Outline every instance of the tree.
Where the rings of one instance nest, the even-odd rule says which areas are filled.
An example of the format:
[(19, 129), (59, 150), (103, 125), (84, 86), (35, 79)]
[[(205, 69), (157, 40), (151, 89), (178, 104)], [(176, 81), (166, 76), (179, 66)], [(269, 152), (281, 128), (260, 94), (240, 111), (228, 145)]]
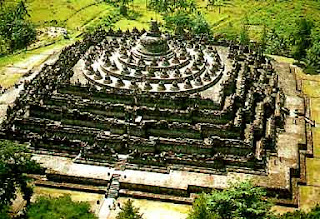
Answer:
[(36, 37), (36, 31), (33, 25), (30, 21), (25, 18), (29, 16), (27, 8), (24, 1), (20, 1), (16, 6), (6, 6), (8, 7), (2, 6), (0, 13), (0, 38), (2, 37), (5, 43), (9, 44), (11, 51), (18, 49), (26, 48)]
[(320, 68), (320, 42), (314, 42), (311, 48), (307, 50), (307, 54), (308, 64), (314, 67)]
[(308, 65), (314, 67), (318, 69), (320, 69), (320, 30), (318, 29), (313, 29), (312, 32), (311, 36), (312, 40), (312, 45), (307, 51), (307, 55)]
[(196, 34), (209, 33), (211, 32), (211, 28), (209, 24), (203, 16), (203, 15), (198, 13), (193, 17), (192, 24), (192, 31)]
[(10, 219), (11, 218), (8, 213), (9, 209), (9, 207), (7, 206), (3, 206), (1, 207), (0, 205), (0, 218), (3, 219)]
[(239, 36), (239, 40), (240, 44), (244, 45), (248, 45), (250, 41), (250, 39), (248, 29), (246, 25), (244, 23), (243, 25)]
[(296, 21), (296, 28), (294, 33), (293, 34), (294, 43), (293, 52), (293, 57), (298, 60), (300, 61), (301, 59), (306, 57), (306, 51), (311, 45), (311, 33), (313, 26), (313, 22), (310, 21), (305, 19), (306, 18), (301, 18)]
[(190, 14), (182, 10), (179, 10), (171, 14), (166, 14), (168, 15), (164, 16), (165, 24), (167, 28), (172, 30), (177, 34), (181, 34), (186, 30), (190, 30), (191, 26), (191, 22), (192, 22)]
[(289, 46), (290, 44), (289, 40), (282, 35), (278, 33), (276, 29), (272, 28), (274, 29), (272, 29), (266, 33), (266, 53), (281, 55), (286, 56), (290, 55), (290, 50)]
[(89, 203), (85, 202), (73, 202), (70, 196), (65, 195), (57, 198), (45, 197), (41, 197), (37, 199), (35, 203), (31, 204), (26, 213), (28, 219), (62, 219), (60, 218), (67, 219), (96, 219), (96, 216), (90, 211), (90, 207)]
[(266, 194), (266, 193), (262, 188), (254, 187), (250, 181), (246, 181), (241, 183), (232, 184), (231, 187), (225, 190), (221, 191), (214, 190), (210, 195), (204, 195), (200, 196), (200, 199), (195, 202), (193, 206), (193, 209), (189, 215), (189, 219), (201, 219), (205, 218), (212, 219), (210, 218), (219, 219), (244, 218), (249, 219), (261, 219), (266, 218), (270, 214), (271, 203), (263, 198)]
[(174, 8), (173, 6), (172, 11), (179, 10), (184, 10), (189, 12), (193, 12), (195, 11), (197, 6), (196, 7), (196, 2), (193, 0), (174, 0)]
[(263, 54), (265, 52), (267, 44), (267, 30), (266, 25), (263, 25), (263, 29), (261, 37), (261, 48), (260, 46), (261, 51), (259, 51)]
[(191, 213), (189, 214), (188, 219), (211, 219), (215, 218), (213, 214), (210, 212), (208, 204), (209, 196), (208, 194), (203, 193), (194, 201)]
[(149, 6), (155, 10), (159, 12), (166, 12), (164, 13), (179, 11), (177, 10), (182, 10), (186, 11), (191, 12), (196, 10), (196, 2), (193, 0), (150, 0), (149, 2)]
[(117, 216), (116, 219), (142, 219), (142, 215), (140, 214), (139, 213), (139, 209), (134, 207), (133, 205), (133, 201), (129, 199), (124, 205), (122, 208), (122, 209)]
[(125, 15), (129, 14), (128, 13), (128, 4), (134, 0), (121, 0), (120, 3), (120, 14)]
[(220, 15), (221, 11), (221, 7), (223, 7), (227, 5), (228, 3), (229, 5), (229, 1), (227, 0), (209, 0), (207, 4), (207, 8), (212, 7), (213, 7), (217, 6), (218, 8), (218, 12)]
[(32, 193), (32, 188), (27, 183), (31, 180), (26, 175), (26, 173), (34, 173), (40, 171), (40, 166), (35, 161), (31, 160), (31, 156), (28, 151), (25, 145), (17, 144), (10, 141), (6, 141), (2, 140), (0, 143), (0, 212), (2, 212), (9, 207), (16, 196), (16, 190), (19, 186), (22, 193), (23, 193), (23, 197), (27, 200), (27, 203), (29, 203)]
[(150, 0), (149, 2), (149, 6), (155, 10), (159, 12), (165, 12), (174, 11), (174, 10), (176, 6), (175, 1), (171, 0)]

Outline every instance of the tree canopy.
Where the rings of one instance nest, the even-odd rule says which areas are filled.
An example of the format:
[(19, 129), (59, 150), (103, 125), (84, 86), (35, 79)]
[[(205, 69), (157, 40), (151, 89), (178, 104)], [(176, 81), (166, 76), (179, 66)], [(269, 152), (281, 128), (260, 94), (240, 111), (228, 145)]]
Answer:
[(307, 56), (306, 56), (308, 61), (308, 65), (316, 68), (320, 69), (320, 30), (318, 29), (313, 29), (311, 35), (312, 42), (313, 42), (309, 49), (307, 51)]
[(76, 202), (72, 201), (70, 196), (62, 196), (57, 198), (45, 197), (41, 197), (37, 199), (35, 203), (31, 204), (27, 211), (27, 218), (30, 219), (96, 219), (96, 216), (90, 211), (90, 207), (89, 203), (85, 202)]
[(181, 34), (186, 31), (193, 32), (191, 33), (198, 34), (209, 33), (211, 32), (211, 28), (209, 24), (201, 13), (189, 13), (188, 11), (182, 10), (178, 10), (172, 13), (167, 13), (164, 17), (165, 22), (166, 22), (165, 26), (169, 29), (174, 31), (175, 33), (180, 34)]
[(10, 4), (8, 5), (4, 4), (0, 6), (0, 42), (2, 41), (0, 49), (0, 53), (12, 52), (13, 50), (26, 48), (30, 43), (36, 39), (36, 32), (35, 28), (31, 22), (26, 18), (29, 16), (27, 8), (24, 1), (20, 1), (14, 6)]
[(193, 0), (150, 0), (149, 3), (149, 7), (150, 7), (155, 10), (161, 12), (173, 12), (179, 10), (184, 10), (190, 12), (195, 11), (196, 9), (196, 2)]
[(188, 219), (316, 219), (320, 218), (320, 206), (316, 206), (308, 212), (306, 212), (299, 210), (293, 212), (289, 212), (281, 215), (275, 214), (271, 211), (272, 203), (265, 199), (266, 193), (264, 189), (254, 186), (250, 181), (238, 182), (240, 183), (231, 184), (230, 188), (221, 191), (215, 190), (210, 194), (202, 194), (194, 201), (192, 209), (188, 216)]
[(29, 203), (32, 193), (32, 188), (27, 184), (30, 180), (25, 173), (34, 173), (40, 170), (40, 166), (35, 161), (31, 160), (31, 156), (28, 152), (28, 150), (25, 145), (18, 144), (10, 141), (2, 140), (0, 142), (0, 212), (2, 212), (9, 207), (16, 196), (16, 189), (19, 188), (23, 194), (24, 199)]
[(311, 46), (312, 42), (311, 35), (312, 29), (314, 25), (313, 22), (310, 21), (304, 18), (299, 18), (301, 19), (296, 20), (296, 28), (293, 34), (293, 40), (294, 38), (293, 46), (294, 44), (293, 51), (293, 57), (298, 60), (302, 60), (301, 59), (306, 57), (306, 50)]
[(122, 209), (117, 216), (116, 219), (142, 219), (142, 215), (140, 214), (139, 213), (139, 209), (133, 206), (133, 201), (129, 199), (123, 206)]
[(249, 181), (246, 181), (241, 183), (232, 184), (230, 188), (221, 191), (215, 190), (210, 194), (203, 194), (194, 202), (192, 211), (189, 215), (188, 219), (221, 219), (242, 218), (253, 219), (266, 218), (270, 213), (271, 203), (263, 198), (266, 194), (266, 193), (262, 188), (256, 187)]

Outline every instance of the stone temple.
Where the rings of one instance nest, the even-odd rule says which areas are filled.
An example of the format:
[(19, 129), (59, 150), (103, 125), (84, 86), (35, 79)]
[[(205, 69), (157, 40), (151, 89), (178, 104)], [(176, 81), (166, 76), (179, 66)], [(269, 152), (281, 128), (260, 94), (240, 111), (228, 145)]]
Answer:
[(124, 92), (147, 93), (160, 93), (167, 94), (188, 93), (190, 94), (205, 90), (217, 83), (221, 79), (224, 70), (224, 66), (217, 51), (210, 47), (206, 53), (201, 50), (204, 48), (194, 48), (190, 45), (179, 47), (174, 40), (168, 40), (166, 36), (162, 35), (154, 21), (150, 31), (143, 34), (139, 39), (134, 41), (130, 38), (124, 36), (119, 42), (114, 39), (110, 41), (111, 46), (102, 42), (101, 56), (95, 57), (95, 51), (90, 51), (86, 59), (84, 74), (87, 80), (103, 88), (114, 88)]
[(209, 191), (213, 188), (224, 189), (229, 181), (247, 178), (252, 179), (256, 185), (266, 187), (270, 197), (276, 197), (279, 204), (296, 207), (298, 197), (297, 184), (305, 182), (305, 158), (310, 151), (310, 125), (304, 118), (310, 113), (305, 107), (307, 100), (298, 96), (294, 76), (279, 74), (271, 60), (253, 49), (230, 42), (218, 42), (206, 35), (194, 36), (187, 34), (180, 36), (161, 33), (156, 22), (152, 22), (149, 31), (134, 29), (130, 31), (99, 31), (64, 49), (55, 63), (45, 66), (34, 79), (25, 83), (25, 88), (7, 113), (7, 119), (2, 126), (1, 135), (5, 138), (28, 142), (37, 159), (47, 170), (43, 176), (36, 177), (36, 184), (45, 186), (87, 190), (105, 193), (106, 198), (114, 199), (120, 196), (128, 196), (191, 204), (195, 194), (202, 191)]

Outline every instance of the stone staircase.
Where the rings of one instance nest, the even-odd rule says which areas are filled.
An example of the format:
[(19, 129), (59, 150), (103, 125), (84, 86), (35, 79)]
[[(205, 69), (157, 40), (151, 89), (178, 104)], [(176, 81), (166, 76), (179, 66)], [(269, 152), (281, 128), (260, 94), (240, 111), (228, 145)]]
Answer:
[(113, 174), (111, 180), (110, 186), (107, 193), (106, 194), (106, 198), (111, 198), (115, 199), (119, 196), (120, 184), (119, 180), (121, 176), (120, 174)]

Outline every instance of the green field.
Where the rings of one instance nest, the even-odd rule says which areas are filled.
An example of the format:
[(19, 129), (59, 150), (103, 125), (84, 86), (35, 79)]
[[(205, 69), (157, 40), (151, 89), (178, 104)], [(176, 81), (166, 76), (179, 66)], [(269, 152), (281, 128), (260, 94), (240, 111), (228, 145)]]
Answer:
[(212, 25), (214, 30), (222, 34), (234, 31), (239, 33), (239, 29), (244, 23), (249, 25), (250, 36), (254, 38), (259, 38), (263, 25), (266, 25), (269, 29), (274, 28), (283, 34), (285, 34), (293, 31), (295, 27), (295, 20), (303, 15), (319, 24), (320, 16), (316, 15), (320, 13), (320, 4), (313, 1), (302, 1), (298, 0), (288, 1), (263, 1), (241, 0), (234, 0), (220, 8), (221, 11), (219, 15), (219, 7), (216, 7), (209, 11), (203, 10), (208, 20)]
[[(270, 28), (275, 28), (281, 33), (285, 34), (294, 30), (295, 26), (295, 20), (302, 16), (312, 20), (319, 25), (320, 21), (320, 3), (315, 1), (310, 0), (304, 1), (300, 0), (284, 1), (266, 1), (244, 0), (236, 0), (224, 1), (223, 6), (214, 6), (206, 9), (207, 1), (197, 0), (197, 5), (199, 9), (205, 16), (211, 25), (214, 32), (222, 34), (232, 32), (238, 33), (244, 23), (249, 24), (249, 29), (252, 37), (257, 38), (262, 29), (262, 24)], [(31, 20), (42, 26), (49, 26), (54, 24), (58, 26), (63, 26), (71, 30), (83, 27), (91, 21), (95, 19), (99, 19), (118, 9), (103, 2), (92, 0), (62, 0), (58, 1), (42, 0), (34, 0), (27, 2), (31, 11)], [(151, 10), (146, 8), (146, 0), (135, 0), (130, 6), (131, 10), (135, 11), (139, 15), (132, 19), (124, 17), (121, 17), (119, 22), (116, 23), (115, 28), (120, 27), (124, 29), (135, 26), (140, 27), (146, 27), (146, 23), (152, 18), (161, 20), (161, 15)]]
[[(315, 26), (320, 29), (320, 2), (312, 0), (270, 1), (272, 0), (259, 1), (255, 0), (216, 0), (221, 6), (214, 6), (207, 8), (208, 0), (196, 0), (197, 8), (204, 16), (211, 26), (214, 35), (229, 38), (234, 38), (238, 37), (244, 25), (248, 28), (249, 36), (255, 40), (260, 40), (264, 26), (269, 30), (273, 30), (279, 35), (289, 39), (296, 26), (295, 21), (300, 17), (304, 17), (310, 20), (314, 21)], [(30, 20), (40, 29), (53, 26), (67, 28), (69, 35), (72, 39), (87, 30), (92, 30), (96, 27), (102, 24), (108, 24), (105, 26), (124, 30), (136, 27), (139, 29), (148, 28), (150, 19), (155, 19), (164, 24), (163, 17), (160, 13), (154, 11), (147, 7), (147, 3), (151, 0), (134, 0), (129, 6), (129, 12), (128, 16), (122, 16), (117, 6), (109, 4), (104, 1), (92, 0), (61, 0), (57, 1), (49, 0), (28, 0), (26, 1), (30, 16)], [(31, 45), (27, 52), (23, 52), (17, 55), (10, 55), (6, 57), (0, 57), (0, 73), (7, 64), (11, 64), (17, 61), (23, 61), (31, 55), (39, 51), (39, 49), (34, 50), (34, 45)], [(52, 42), (61, 41), (61, 37), (52, 39), (43, 34), (38, 39), (40, 42), (40, 47), (47, 42)], [(4, 0), (8, 2), (16, 2), (19, 0)]]
[[(275, 28), (278, 33), (286, 35), (295, 29), (295, 20), (300, 17), (305, 17), (313, 21), (318, 27), (320, 24), (320, 3), (313, 0), (272, 1), (240, 0), (228, 0), (220, 1), (222, 6), (214, 6), (206, 8), (208, 0), (196, 0), (197, 4), (198, 10), (202, 12), (211, 25), (215, 34), (238, 34), (243, 24), (249, 25), (250, 36), (255, 39), (259, 39), (264, 24), (270, 29)], [(82, 30), (83, 27), (89, 26), (97, 21), (105, 18), (110, 15), (114, 16), (115, 12), (119, 10), (118, 8), (102, 1), (94, 0), (61, 0), (57, 1), (47, 0), (30, 0), (26, 2), (31, 15), (30, 19), (40, 27), (51, 26), (55, 26), (64, 27), (71, 31)], [(134, 0), (130, 5), (130, 11), (136, 15), (126, 17), (120, 16), (114, 26), (115, 28), (130, 29), (135, 26), (138, 28), (146, 28), (149, 20), (152, 18), (161, 21), (163, 17), (159, 14), (146, 7), (146, 0)]]

